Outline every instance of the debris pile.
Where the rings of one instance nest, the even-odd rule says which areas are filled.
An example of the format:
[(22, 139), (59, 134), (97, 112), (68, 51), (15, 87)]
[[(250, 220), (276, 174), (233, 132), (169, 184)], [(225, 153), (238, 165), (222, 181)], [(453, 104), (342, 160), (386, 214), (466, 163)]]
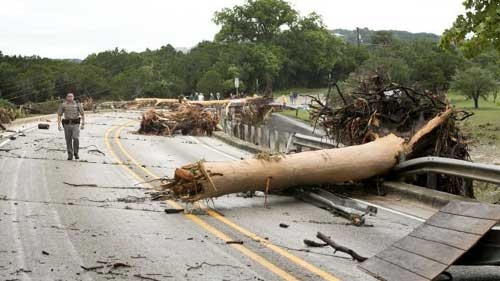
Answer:
[(213, 111), (194, 105), (185, 104), (179, 107), (177, 111), (163, 111), (159, 112), (154, 109), (150, 109), (142, 115), (142, 119), (138, 133), (143, 134), (169, 136), (179, 131), (184, 135), (211, 135), (213, 131), (217, 130), (219, 122), (219, 118)]
[(15, 119), (16, 115), (15, 110), (8, 108), (0, 107), (0, 124), (4, 124), (9, 123)]
[[(336, 143), (350, 146), (367, 143), (390, 134), (394, 134), (407, 140), (413, 136), (436, 115), (444, 112), (451, 107), (444, 94), (436, 94), (428, 91), (420, 92), (414, 89), (390, 83), (382, 74), (362, 77), (353, 92), (345, 95), (337, 88), (343, 104), (335, 109), (328, 101), (324, 102), (317, 98), (311, 96), (311, 119), (321, 126), (330, 138)], [(427, 156), (436, 156), (466, 160), (470, 160), (468, 149), (469, 140), (460, 130), (456, 122), (467, 118), (473, 114), (463, 111), (451, 110), (449, 117), (432, 132), (428, 132), (425, 140), (414, 146), (412, 152), (404, 155), (406, 159)], [(461, 178), (446, 176), (438, 178), (437, 189), (451, 193), (472, 197), (472, 187)], [(426, 180), (421, 178), (416, 181)]]
[[(400, 159), (410, 158), (432, 155), (468, 159), (467, 140), (460, 132), (455, 122), (470, 116), (465, 112), (459, 112), (450, 107), (442, 96), (418, 92), (412, 89), (391, 84), (385, 87), (377, 75), (362, 82), (356, 92), (344, 97), (339, 91), (344, 103), (340, 108), (332, 108), (329, 103), (324, 104), (318, 98), (313, 101), (313, 116), (318, 120), (330, 137), (346, 146), (339, 148), (303, 152), (290, 155), (226, 162), (200, 162), (177, 168), (172, 179), (163, 179), (161, 186), (165, 195), (188, 202), (234, 193), (258, 190), (268, 192), (280, 191), (292, 187), (317, 186), (323, 184), (338, 184), (367, 181), (377, 176), (387, 176)], [(442, 176), (438, 180), (438, 188), (449, 192), (467, 195), (472, 188), (462, 178)]]
[(238, 118), (245, 124), (257, 125), (262, 123), (269, 119), (274, 108), (269, 104), (272, 100), (264, 98), (259, 98), (261, 99), (256, 99), (243, 105), (241, 111), (236, 113), (237, 114), (236, 118)]
[(94, 101), (92, 97), (90, 96), (87, 96), (83, 97), (81, 102), (82, 106), (85, 111), (90, 111), (94, 109)]
[(24, 114), (52, 114), (56, 112), (60, 105), (62, 101), (60, 100), (47, 100), (49, 101), (41, 102), (37, 103), (29, 102), (20, 106), (19, 111), (23, 113)]

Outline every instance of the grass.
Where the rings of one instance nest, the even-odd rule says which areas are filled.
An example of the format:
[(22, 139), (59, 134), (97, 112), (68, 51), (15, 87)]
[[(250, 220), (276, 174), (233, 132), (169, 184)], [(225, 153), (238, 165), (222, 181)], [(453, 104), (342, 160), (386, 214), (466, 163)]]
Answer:
[(492, 96), (487, 100), (479, 99), (479, 109), (474, 109), (472, 100), (467, 100), (464, 96), (451, 92), (447, 94), (451, 103), (458, 109), (462, 109), (473, 113), (475, 114), (461, 123), (461, 126), (465, 133), (469, 135), (474, 139), (480, 142), (478, 143), (491, 145), (496, 144), (500, 144), (500, 105), (494, 103)]
[(306, 94), (313, 95), (322, 94), (326, 94), (328, 90), (328, 88), (293, 88), (289, 89), (285, 89), (281, 90), (273, 91), (273, 96), (275, 97), (279, 97), (283, 95), (284, 95), (288, 98), (290, 94), (290, 92), (298, 92), (300, 96), (301, 95)]
[(287, 110), (282, 111), (284, 112), (280, 112), (280, 114), (297, 119), (305, 122), (308, 123), (310, 122), (309, 116), (309, 112), (308, 111), (303, 109), (299, 109), (298, 111), (291, 109)]

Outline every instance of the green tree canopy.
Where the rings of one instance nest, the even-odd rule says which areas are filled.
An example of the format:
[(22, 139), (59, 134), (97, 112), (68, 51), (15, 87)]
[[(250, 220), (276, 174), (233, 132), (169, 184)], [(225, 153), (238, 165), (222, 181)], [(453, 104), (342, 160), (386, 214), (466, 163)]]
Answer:
[(487, 49), (491, 46), (495, 46), (496, 50), (500, 50), (500, 0), (465, 0), (463, 3), (466, 9), (465, 15), (459, 15), (456, 19), (451, 28), (446, 30), (441, 39), (441, 46), (448, 48), (455, 46), (459, 47), (467, 57), (471, 57)]
[(486, 69), (481, 68), (477, 66), (472, 66), (472, 67), (457, 71), (453, 78), (452, 89), (465, 96), (473, 99), (475, 108), (479, 108), (478, 102), (480, 97), (486, 99), (491, 92), (496, 90), (497, 86), (497, 82), (494, 78), (491, 72)]
[(208, 70), (203, 76), (197, 84), (197, 87), (198, 91), (205, 93), (214, 93), (219, 91), (223, 88), (223, 84), (224, 82), (222, 77), (217, 71), (213, 70)]
[(298, 13), (292, 8), (288, 2), (281, 0), (248, 0), (242, 5), (238, 5), (231, 8), (226, 8), (221, 11), (216, 12), (213, 20), (216, 24), (221, 26), (221, 29), (216, 36), (216, 41), (258, 42), (269, 42), (274, 40), (279, 33), (285, 28), (289, 28), (296, 20)]

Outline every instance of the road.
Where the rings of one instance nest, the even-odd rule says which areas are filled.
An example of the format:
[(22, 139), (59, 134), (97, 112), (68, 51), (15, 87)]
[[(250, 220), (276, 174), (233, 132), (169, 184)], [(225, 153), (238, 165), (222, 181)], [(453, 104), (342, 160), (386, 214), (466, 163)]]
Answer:
[[(362, 255), (370, 257), (404, 236), (421, 223), (417, 220), (391, 211), (379, 210), (378, 216), (366, 218), (373, 227), (355, 227), (325, 211), (287, 196), (269, 196), (269, 208), (264, 208), (264, 197), (245, 198), (231, 195), (198, 205), (185, 206), (173, 201), (150, 201), (148, 193), (156, 183), (142, 183), (165, 175), (170, 176), (176, 167), (202, 159), (209, 161), (225, 161), (253, 157), (250, 153), (229, 146), (213, 138), (184, 136), (166, 137), (137, 135), (133, 133), (138, 126), (139, 112), (114, 112), (89, 115), (86, 129), (81, 132), (81, 161), (66, 161), (63, 134), (57, 131), (55, 123), (51, 122), (50, 130), (29, 129), (24, 136), (18, 136), (16, 140), (0, 143), (4, 151), (0, 152), (0, 280), (291, 280), (376, 280), (357, 268), (358, 264), (342, 253), (334, 253), (330, 248), (305, 248), (303, 239), (313, 239), (318, 231), (328, 234), (337, 242), (356, 250)], [(456, 280), (498, 280), (500, 270), (494, 267), (481, 271), (457, 267), (452, 270)], [(191, 211), (185, 214), (166, 214), (163, 209), (185, 207)], [(227, 241), (242, 241), (244, 244), (228, 244)], [(289, 224), (288, 228), (279, 227), (280, 223)], [(408, 208), (405, 204), (399, 203), (401, 208)], [(433, 213), (429, 209), (421, 212)]]

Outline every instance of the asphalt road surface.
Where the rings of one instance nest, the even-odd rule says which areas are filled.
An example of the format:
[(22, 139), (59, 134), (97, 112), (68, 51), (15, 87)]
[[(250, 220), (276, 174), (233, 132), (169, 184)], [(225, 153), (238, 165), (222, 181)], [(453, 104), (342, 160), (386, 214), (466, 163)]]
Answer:
[[(81, 134), (80, 161), (66, 161), (63, 133), (58, 132), (54, 121), (49, 130), (32, 129), (11, 141), (0, 141), (0, 280), (309, 280), (376, 280), (357, 268), (358, 264), (342, 253), (335, 253), (329, 248), (306, 248), (302, 239), (314, 239), (318, 230), (329, 235), (338, 243), (349, 247), (369, 258), (404, 236), (421, 223), (417, 220), (391, 211), (379, 210), (378, 216), (366, 218), (371, 227), (355, 227), (323, 210), (286, 196), (269, 196), (269, 208), (264, 208), (264, 196), (248, 198), (231, 195), (198, 205), (188, 206), (174, 202), (151, 201), (147, 193), (157, 182), (143, 183), (165, 175), (170, 176), (176, 167), (202, 159), (209, 161), (230, 161), (254, 156), (246, 152), (227, 145), (213, 138), (184, 136), (166, 137), (137, 135), (133, 133), (138, 127), (140, 112), (123, 113), (115, 112), (89, 115), (86, 128)], [(500, 271), (497, 267), (479, 268), (455, 267), (451, 270), (457, 280), (499, 280)], [(420, 209), (415, 212), (423, 217), (434, 211), (395, 202), (394, 207)], [(188, 208), (190, 213), (166, 214), (164, 208)], [(392, 203), (381, 200), (377, 203), (391, 207)], [(227, 241), (242, 241), (244, 244), (228, 244)], [(279, 227), (280, 223), (288, 224), (288, 228)]]

